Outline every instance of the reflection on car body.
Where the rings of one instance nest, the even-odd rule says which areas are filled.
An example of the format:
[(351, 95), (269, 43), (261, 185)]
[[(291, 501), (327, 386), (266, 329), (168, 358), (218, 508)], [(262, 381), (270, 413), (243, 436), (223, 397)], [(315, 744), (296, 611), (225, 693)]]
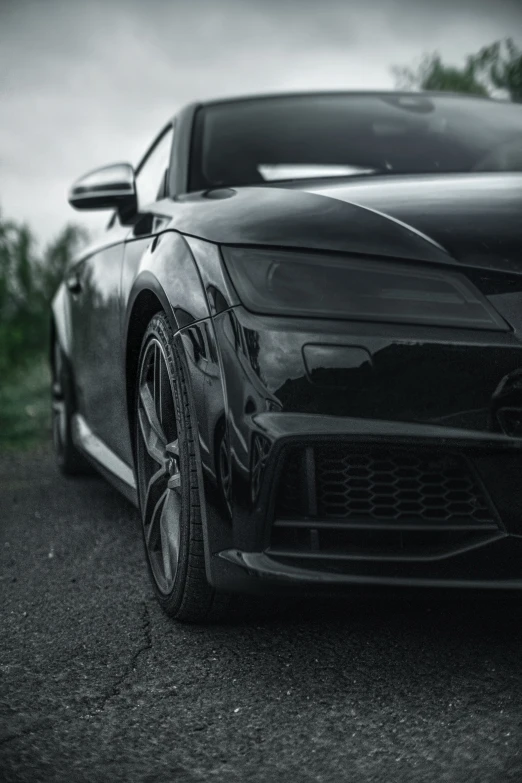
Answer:
[(76, 208), (114, 209), (107, 232), (74, 262), (53, 302), (54, 433), (58, 460), (65, 472), (79, 472), (91, 462), (141, 509), (148, 564), (159, 601), (170, 615), (182, 620), (203, 620), (226, 614), (229, 594), (339, 590), (359, 583), (458, 586), (522, 587), (522, 388), (519, 378), (522, 367), (522, 106), (448, 94), (374, 93), (326, 93), (253, 97), (187, 106), (164, 128), (136, 170), (122, 163), (88, 175), (73, 186), (69, 200)]

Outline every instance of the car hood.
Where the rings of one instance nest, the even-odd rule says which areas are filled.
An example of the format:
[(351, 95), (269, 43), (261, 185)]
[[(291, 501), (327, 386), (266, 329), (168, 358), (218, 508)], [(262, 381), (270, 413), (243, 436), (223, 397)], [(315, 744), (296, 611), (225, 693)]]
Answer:
[(220, 244), (258, 245), (326, 250), (448, 264), (466, 264), (522, 272), (522, 174), (477, 174), (468, 175), (400, 176), (375, 176), (340, 182), (311, 181), (214, 190), (185, 196), (164, 206), (176, 230)]
[(491, 263), (505, 267), (522, 268), (522, 176), (518, 174), (496, 174), (472, 175), (396, 176), (341, 184), (310, 188), (307, 192), (359, 205), (396, 221), (436, 243), (459, 262), (474, 264)]

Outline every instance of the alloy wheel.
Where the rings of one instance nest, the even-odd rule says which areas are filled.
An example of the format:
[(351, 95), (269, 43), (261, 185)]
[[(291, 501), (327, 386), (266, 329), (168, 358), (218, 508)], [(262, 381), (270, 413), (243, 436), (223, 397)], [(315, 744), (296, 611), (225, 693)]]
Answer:
[(180, 459), (180, 449), (173, 390), (166, 357), (159, 341), (153, 337), (147, 345), (143, 355), (139, 374), (137, 416), (138, 423), (137, 456), (138, 487), (142, 516), (145, 544), (153, 576), (160, 592), (166, 595), (172, 591), (178, 567), (181, 542), (182, 478)]

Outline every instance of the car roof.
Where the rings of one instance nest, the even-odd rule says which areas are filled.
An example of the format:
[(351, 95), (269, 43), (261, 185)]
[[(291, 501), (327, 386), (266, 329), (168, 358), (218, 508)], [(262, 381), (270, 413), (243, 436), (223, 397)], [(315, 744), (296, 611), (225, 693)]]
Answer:
[(198, 101), (198, 106), (209, 106), (233, 103), (302, 97), (341, 96), (351, 96), (358, 97), (362, 96), (377, 97), (399, 96), (410, 97), (434, 97), (438, 96), (491, 101), (489, 96), (467, 93), (444, 91), (391, 90), (316, 90), (312, 91), (301, 91), (252, 94), (224, 97), (214, 99)]

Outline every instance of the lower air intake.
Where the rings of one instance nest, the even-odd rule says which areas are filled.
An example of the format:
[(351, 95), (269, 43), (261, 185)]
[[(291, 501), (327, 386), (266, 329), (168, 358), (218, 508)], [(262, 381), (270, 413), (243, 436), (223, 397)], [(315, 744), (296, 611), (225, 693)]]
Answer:
[(287, 551), (336, 552), (348, 554), (375, 553), (390, 556), (412, 557), (433, 554), (468, 544), (471, 539), (498, 532), (497, 515), (470, 463), (460, 455), (389, 448), (358, 449), (351, 446), (331, 444), (288, 450), (284, 463), (277, 494), (271, 548), (281, 548)]

